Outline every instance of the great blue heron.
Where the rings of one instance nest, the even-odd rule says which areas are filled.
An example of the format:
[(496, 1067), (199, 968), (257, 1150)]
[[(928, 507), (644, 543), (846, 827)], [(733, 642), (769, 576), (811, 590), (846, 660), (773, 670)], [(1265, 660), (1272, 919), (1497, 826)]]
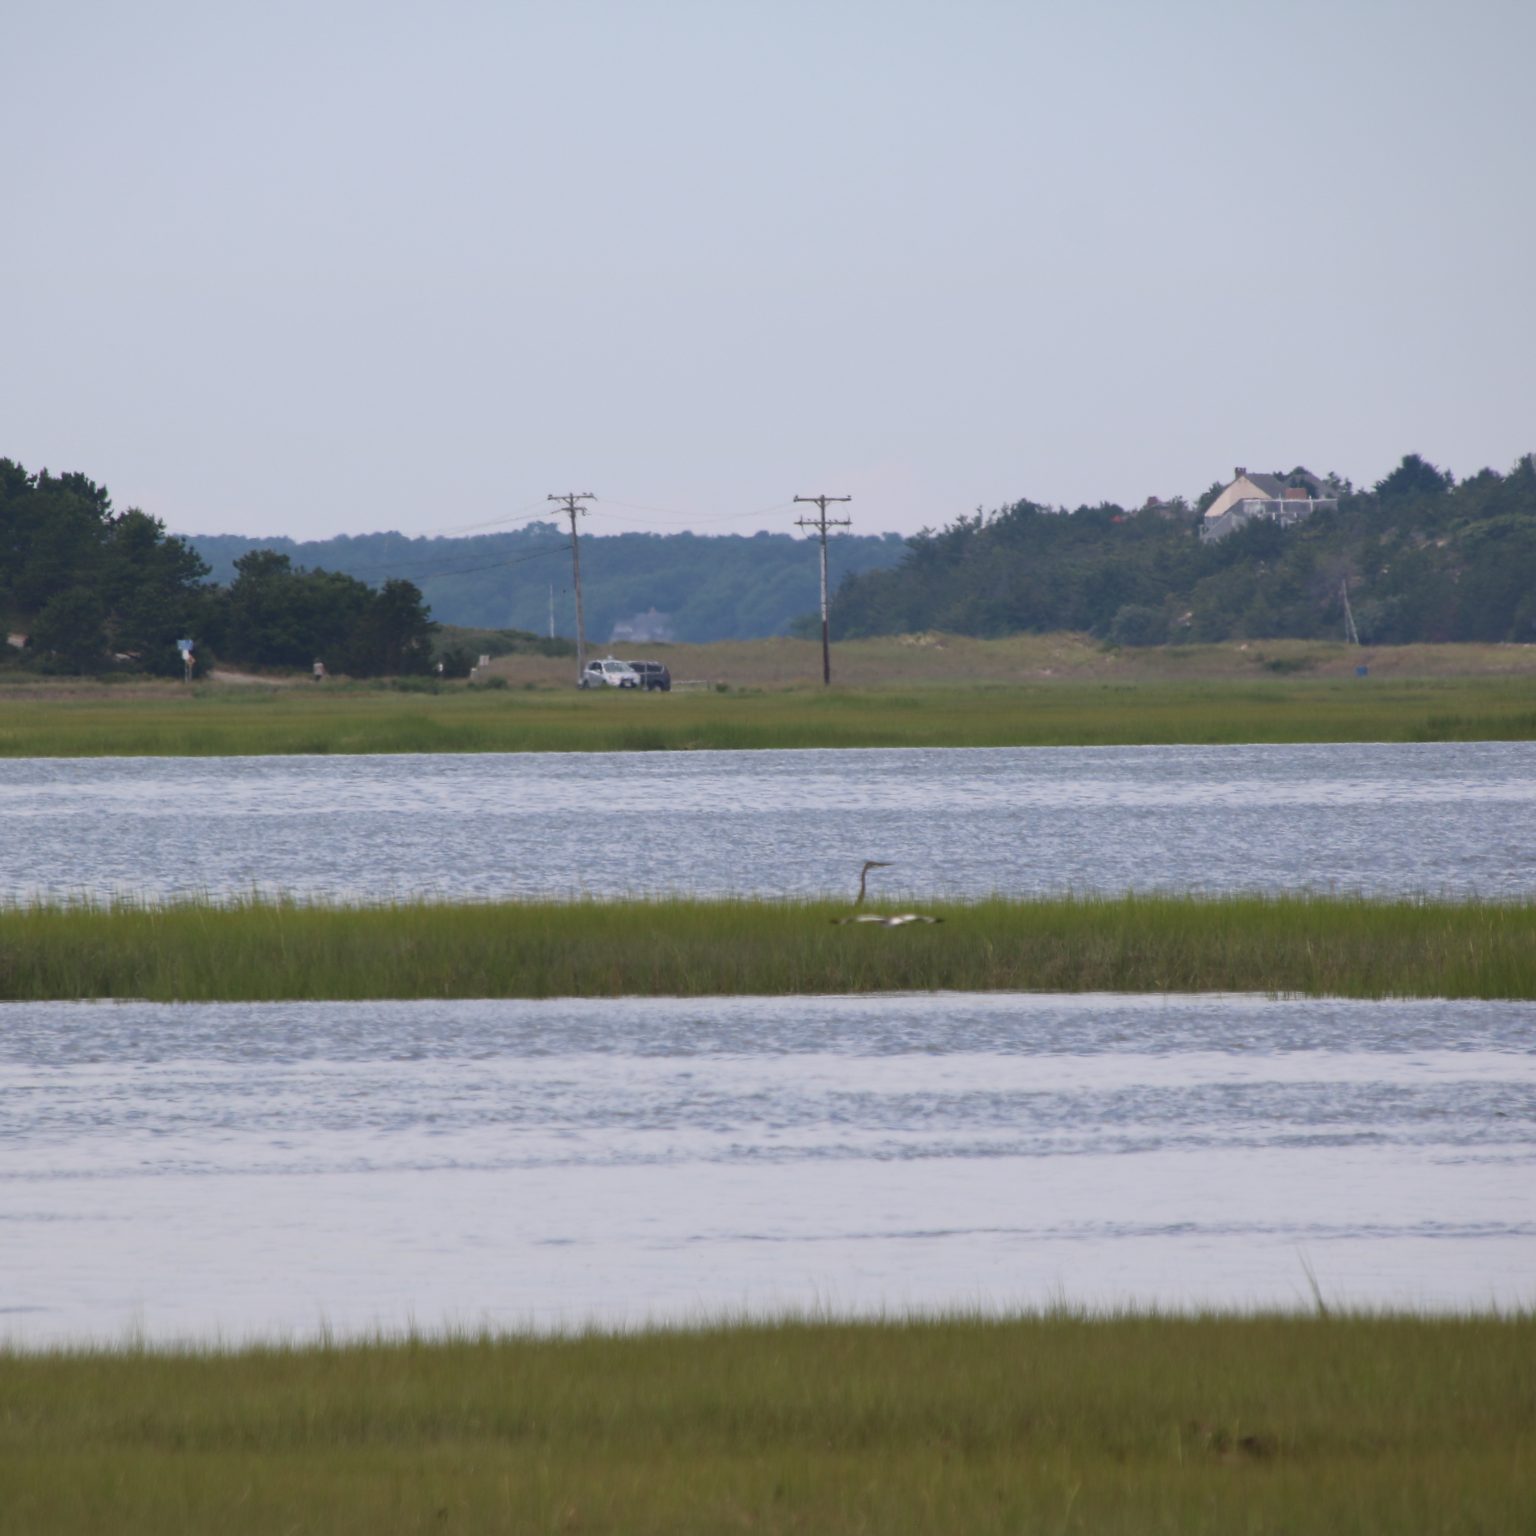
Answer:
[[(924, 914), (910, 913), (895, 914), (857, 913), (848, 916), (832, 920), (835, 925), (857, 924), (871, 924), (892, 928), (915, 924), (934, 924), (942, 922), (942, 918)], [(859, 889), (854, 906), (862, 905), (865, 899), (867, 875), (870, 870), (879, 868), (892, 867), (889, 861), (864, 861), (860, 874)]]
[(860, 872), (858, 894), (854, 905), (861, 905), (865, 901), (867, 873), (873, 869), (891, 867), (890, 862), (884, 861), (866, 860)]

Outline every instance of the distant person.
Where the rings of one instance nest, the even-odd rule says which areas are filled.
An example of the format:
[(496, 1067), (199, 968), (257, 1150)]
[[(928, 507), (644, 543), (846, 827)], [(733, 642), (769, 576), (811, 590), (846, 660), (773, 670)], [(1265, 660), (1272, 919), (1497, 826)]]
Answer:
[(313, 679), (316, 683), (322, 682), (326, 676), (326, 669), (323, 661), (317, 658), (314, 662), (312, 667)]

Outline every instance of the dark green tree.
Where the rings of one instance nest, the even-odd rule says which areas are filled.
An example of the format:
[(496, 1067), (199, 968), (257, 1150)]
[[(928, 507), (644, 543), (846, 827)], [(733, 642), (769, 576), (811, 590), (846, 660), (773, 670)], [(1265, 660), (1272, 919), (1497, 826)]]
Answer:
[(1126, 604), (1116, 611), (1109, 630), (1109, 638), (1116, 645), (1137, 647), (1161, 645), (1167, 640), (1169, 626), (1166, 612), (1161, 608), (1143, 604)]
[(406, 580), (390, 580), (371, 599), (359, 617), (345, 648), (345, 669), (358, 676), (419, 674), (430, 670), (433, 636), (437, 628), (430, 618), (419, 589)]
[(222, 654), (256, 665), (308, 665), (329, 635), (316, 635), (305, 606), (303, 588), (288, 556), (265, 550), (255, 550), (236, 561), (237, 578), (229, 588), (217, 644)]
[(186, 541), (166, 536), (162, 523), (135, 508), (115, 515), (107, 491), (81, 474), (29, 474), (12, 460), (0, 460), (0, 615), (11, 627), (40, 632), (47, 644), (33, 644), (33, 657), (52, 666), (60, 663), (61, 613), (78, 619), (88, 613), (75, 593), (91, 593), (93, 618), (84, 626), (94, 636), (99, 624), (103, 644), (80, 642), (71, 648), (69, 665), (94, 669), (111, 664), (166, 672), (180, 668), (174, 640), (198, 633), (212, 595), (202, 583), (208, 570)]
[(175, 641), (182, 638), (200, 639), (208, 629), (213, 592), (202, 584), (208, 567), (183, 539), (166, 536), (162, 522), (134, 508), (109, 521), (103, 553), (102, 589), (111, 617), (112, 641), (117, 652), (132, 657), (143, 670), (169, 675), (180, 672), (181, 664)]
[(1454, 483), (1453, 476), (1441, 471), (1417, 454), (1407, 454), (1392, 472), (1375, 486), (1376, 495), (1383, 502), (1414, 496), (1438, 497), (1444, 494)]
[(360, 676), (425, 672), (430, 664), (432, 636), (436, 630), (417, 587), (404, 580), (387, 581), (378, 593), (353, 577), (330, 571), (295, 568), (287, 554), (256, 549), (236, 561), (236, 578), (230, 587), (217, 643), (221, 655), (255, 665), (305, 667), (320, 659), (331, 671)]
[(107, 661), (106, 609), (98, 593), (84, 586), (73, 586), (51, 597), (44, 605), (31, 629), (30, 648), (35, 658), (49, 668), (72, 673), (91, 673), (103, 670)]

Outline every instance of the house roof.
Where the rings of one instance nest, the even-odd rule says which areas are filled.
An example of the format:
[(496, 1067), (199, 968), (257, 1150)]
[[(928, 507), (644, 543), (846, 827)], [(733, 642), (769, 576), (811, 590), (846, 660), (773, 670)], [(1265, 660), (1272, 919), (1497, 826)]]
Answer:
[(1299, 478), (1308, 482), (1308, 488), (1314, 495), (1323, 490), (1328, 482), (1302, 465), (1285, 474), (1246, 473), (1246, 478), (1262, 489), (1272, 498), (1280, 499), (1292, 481)]
[(1286, 479), (1276, 475), (1254, 472), (1250, 472), (1244, 477), (1264, 492), (1266, 496), (1276, 499), (1282, 497), (1286, 484)]

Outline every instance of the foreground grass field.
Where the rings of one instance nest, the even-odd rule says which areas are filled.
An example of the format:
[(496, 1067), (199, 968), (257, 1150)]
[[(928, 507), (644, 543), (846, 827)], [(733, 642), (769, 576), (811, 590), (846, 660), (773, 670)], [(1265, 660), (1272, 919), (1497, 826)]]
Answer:
[(1339, 1316), (1051, 1316), (996, 1322), (960, 1319), (876, 1324), (802, 1323), (561, 1339), (491, 1338), (212, 1353), (0, 1354), (0, 1533), (288, 1533), (292, 1536), (437, 1532), (768, 1533), (1065, 1533), (1293, 1536), (1399, 1533), (1500, 1536), (1536, 1527), (1536, 1323), (1531, 1316), (1451, 1318)]
[(1254, 991), (1318, 995), (1536, 998), (1536, 903), (1385, 902), (1307, 897), (1189, 898), (1142, 896), (920, 905), (943, 923), (897, 929), (833, 924), (848, 907), (827, 902), (656, 901), (321, 907), (283, 901), (184, 902), (162, 905), (0, 907), (0, 1000), (138, 997), (165, 1001), (850, 993), (887, 990)]

